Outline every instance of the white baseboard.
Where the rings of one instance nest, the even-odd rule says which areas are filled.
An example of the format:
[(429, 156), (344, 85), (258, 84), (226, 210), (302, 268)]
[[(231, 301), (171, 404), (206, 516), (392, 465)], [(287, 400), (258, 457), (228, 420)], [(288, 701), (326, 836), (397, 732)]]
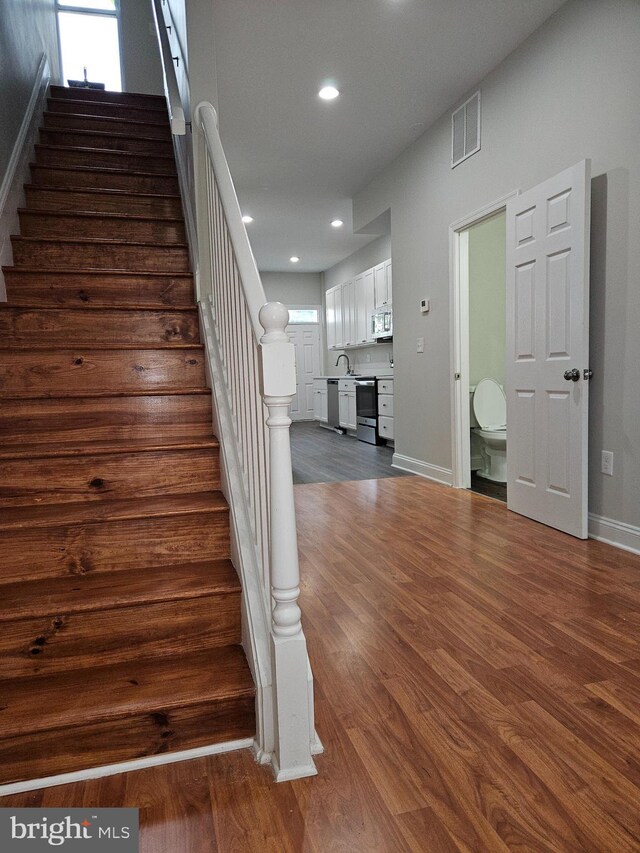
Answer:
[(640, 527), (635, 526), (590, 513), (589, 518), (589, 538), (597, 540), (636, 554), (640, 554)]
[(424, 462), (395, 452), (392, 457), (392, 467), (407, 471), (430, 480), (443, 484), (451, 486), (453, 481), (453, 475), (451, 470)]
[(247, 738), (208, 746), (162, 754), (109, 765), (32, 780), (7, 784), (0, 786), (0, 797), (7, 796), (48, 787), (101, 778), (112, 775), (189, 760), (244, 749), (251, 749), (253, 745), (253, 738)]
[[(19, 232), (18, 208), (24, 204), (23, 184), (27, 181), (29, 165), (36, 140), (45, 98), (50, 78), (50, 71), (47, 56), (43, 53), (35, 76), (31, 94), (21, 124), (5, 173), (0, 184), (0, 266), (12, 265), (13, 260), (10, 236)], [(6, 301), (6, 292), (4, 278), (0, 268), (0, 301)]]

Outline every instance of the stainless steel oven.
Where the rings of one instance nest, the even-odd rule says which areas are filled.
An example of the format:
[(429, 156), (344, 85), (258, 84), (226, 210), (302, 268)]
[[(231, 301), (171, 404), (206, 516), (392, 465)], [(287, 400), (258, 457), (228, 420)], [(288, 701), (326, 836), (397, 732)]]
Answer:
[(362, 441), (372, 444), (378, 444), (377, 427), (377, 382), (375, 378), (364, 377), (356, 380), (355, 384), (356, 396), (357, 438)]

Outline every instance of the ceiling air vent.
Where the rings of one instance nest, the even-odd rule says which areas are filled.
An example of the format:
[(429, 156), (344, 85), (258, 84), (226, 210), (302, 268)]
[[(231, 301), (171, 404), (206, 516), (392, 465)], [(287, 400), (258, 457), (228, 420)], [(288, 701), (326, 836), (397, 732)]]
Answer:
[(478, 91), (456, 110), (452, 113), (452, 158), (451, 163), (452, 169), (473, 154), (480, 150), (480, 91)]

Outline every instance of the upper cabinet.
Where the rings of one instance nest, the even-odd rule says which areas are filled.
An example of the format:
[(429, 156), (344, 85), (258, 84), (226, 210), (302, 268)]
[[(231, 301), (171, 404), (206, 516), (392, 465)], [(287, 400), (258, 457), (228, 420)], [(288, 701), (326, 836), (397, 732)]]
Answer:
[(388, 260), (375, 266), (373, 271), (374, 276), (375, 309), (382, 308), (392, 303), (392, 263), (390, 258)]
[(342, 349), (366, 345), (374, 343), (372, 332), (371, 314), (378, 308), (391, 304), (391, 261), (390, 259), (335, 287), (326, 292), (326, 328), (328, 349)]

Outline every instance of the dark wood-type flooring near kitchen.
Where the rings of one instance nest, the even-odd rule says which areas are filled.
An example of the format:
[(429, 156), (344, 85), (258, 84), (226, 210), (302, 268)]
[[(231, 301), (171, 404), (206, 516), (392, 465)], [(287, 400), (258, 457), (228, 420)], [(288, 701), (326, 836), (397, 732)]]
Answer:
[(4, 799), (0, 806), (139, 806), (143, 853), (301, 853), (412, 851), (416, 853), (506, 853), (638, 853), (640, 844), (640, 557), (594, 541), (580, 541), (509, 512), (501, 502), (411, 477), (297, 486), (296, 491), (302, 582), (303, 621), (315, 676), (317, 729), (327, 751), (317, 759), (318, 777), (276, 785), (248, 752), (228, 754)]
[(290, 429), (293, 476), (295, 484), (336, 482), (343, 481), (405, 476), (406, 472), (391, 467), (393, 449), (388, 446), (377, 446), (362, 442), (352, 436), (340, 434), (322, 427), (316, 422), (295, 422)]

